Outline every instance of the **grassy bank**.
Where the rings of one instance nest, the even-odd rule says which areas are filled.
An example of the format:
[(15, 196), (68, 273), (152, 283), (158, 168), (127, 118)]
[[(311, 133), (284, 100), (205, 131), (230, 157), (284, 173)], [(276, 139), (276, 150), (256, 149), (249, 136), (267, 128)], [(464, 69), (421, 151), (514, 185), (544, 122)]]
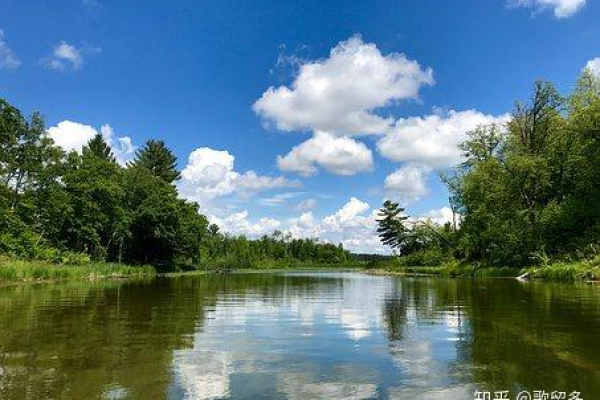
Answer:
[(150, 266), (134, 266), (121, 264), (97, 262), (92, 262), (80, 265), (74, 265), (56, 264), (43, 261), (28, 261), (20, 260), (2, 259), (0, 262), (0, 283), (28, 281), (65, 280), (87, 279), (120, 278), (131, 277), (154, 276), (157, 270)]
[(438, 266), (422, 266), (414, 267), (389, 265), (385, 267), (371, 270), (371, 274), (387, 274), (421, 276), (435, 276), (453, 278), (466, 278), (517, 277), (522, 276), (526, 279), (535, 279), (560, 282), (587, 281), (600, 281), (600, 255), (590, 259), (573, 262), (558, 262), (542, 266), (534, 266), (525, 268), (505, 267), (491, 267), (462, 263), (449, 263)]
[[(0, 258), (0, 284), (12, 282), (27, 282), (65, 280), (77, 280), (84, 279), (93, 280), (109, 278), (125, 278), (154, 276), (160, 273), (152, 266), (135, 266), (123, 264), (100, 262), (90, 262), (72, 265), (45, 261), (30, 261), (7, 258)], [(349, 262), (336, 264), (326, 263), (278, 262), (266, 262), (249, 268), (245, 265), (240, 265), (228, 263), (217, 263), (204, 266), (188, 266), (174, 265), (171, 272), (166, 272), (159, 274), (164, 276), (197, 275), (208, 273), (217, 273), (239, 271), (276, 271), (310, 269), (356, 269), (364, 266), (356, 262)]]

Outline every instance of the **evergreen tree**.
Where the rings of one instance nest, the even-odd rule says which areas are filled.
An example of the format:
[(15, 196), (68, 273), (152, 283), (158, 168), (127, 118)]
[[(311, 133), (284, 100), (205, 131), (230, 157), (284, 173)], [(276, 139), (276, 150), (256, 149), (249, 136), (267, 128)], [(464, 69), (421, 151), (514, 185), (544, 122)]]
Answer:
[(381, 241), (384, 245), (389, 246), (393, 249), (400, 248), (406, 240), (408, 231), (404, 223), (409, 217), (403, 215), (405, 209), (400, 207), (398, 203), (386, 200), (383, 205), (378, 214), (378, 227), (377, 232), (379, 235)]
[(144, 147), (136, 152), (136, 158), (131, 164), (132, 167), (140, 168), (144, 168), (150, 171), (153, 175), (162, 179), (166, 182), (170, 184), (179, 179), (181, 176), (176, 167), (177, 159), (170, 149), (168, 149), (163, 141), (149, 140)]
[(91, 139), (83, 149), (83, 153), (89, 153), (101, 158), (107, 161), (112, 162), (116, 162), (114, 155), (110, 147), (102, 135), (98, 133)]

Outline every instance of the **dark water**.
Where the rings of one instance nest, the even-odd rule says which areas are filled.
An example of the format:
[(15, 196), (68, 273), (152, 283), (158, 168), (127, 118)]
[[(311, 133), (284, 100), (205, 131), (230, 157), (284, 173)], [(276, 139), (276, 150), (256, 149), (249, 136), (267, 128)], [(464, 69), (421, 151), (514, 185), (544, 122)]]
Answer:
[(514, 399), (518, 391), (579, 391), (583, 400), (600, 400), (600, 287), (591, 285), (521, 284), (512, 280), (453, 280), (376, 277), (353, 273), (268, 273), (221, 276), (168, 278), (145, 282), (70, 283), (0, 287), (0, 399), (198, 399), (262, 399), (351, 400), (374, 399), (413, 400), (428, 399), (474, 400), (476, 391), (511, 391), (507, 399)]

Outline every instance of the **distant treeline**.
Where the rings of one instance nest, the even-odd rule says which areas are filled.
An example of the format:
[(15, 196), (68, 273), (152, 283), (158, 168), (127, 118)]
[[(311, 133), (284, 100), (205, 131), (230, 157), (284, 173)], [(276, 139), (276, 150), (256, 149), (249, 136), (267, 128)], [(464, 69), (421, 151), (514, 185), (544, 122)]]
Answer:
[(410, 227), (395, 203), (387, 202), (382, 210), (380, 228), (381, 237), (397, 250), (401, 256), (397, 262), (406, 265), (434, 265), (453, 260), (481, 263), (496, 266), (518, 266), (547, 263), (554, 260), (600, 259), (600, 77), (586, 69), (579, 78), (573, 91), (566, 97), (561, 96), (550, 82), (539, 81), (535, 83), (531, 99), (525, 103), (517, 103), (507, 123), (482, 126), (468, 133), (466, 141), (461, 145), (465, 158), (464, 164), (441, 176), (450, 191), (450, 205), (456, 217), (455, 221), (442, 228), (422, 223)]
[(0, 256), (78, 264), (94, 259), (138, 264), (183, 265), (196, 268), (214, 265), (251, 268), (265, 265), (305, 263), (340, 263), (350, 259), (349, 253), (341, 247), (308, 239), (293, 239), (278, 232), (257, 240), (223, 234), (200, 213), (197, 204), (180, 198), (175, 183), (180, 177), (175, 157), (162, 141), (149, 140), (136, 154), (134, 159), (126, 166), (120, 166), (104, 137), (98, 133), (80, 152), (67, 152), (55, 145), (47, 133), (40, 112), (26, 119), (17, 108), (0, 98)]

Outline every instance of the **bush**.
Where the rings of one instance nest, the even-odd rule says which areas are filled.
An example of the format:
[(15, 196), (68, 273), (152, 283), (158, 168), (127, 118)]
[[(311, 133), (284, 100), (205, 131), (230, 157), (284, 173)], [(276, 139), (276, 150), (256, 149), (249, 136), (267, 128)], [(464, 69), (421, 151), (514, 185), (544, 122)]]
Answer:
[(434, 247), (414, 252), (410, 254), (398, 257), (394, 261), (394, 265), (398, 267), (425, 266), (438, 266), (450, 260), (450, 256), (439, 249)]

